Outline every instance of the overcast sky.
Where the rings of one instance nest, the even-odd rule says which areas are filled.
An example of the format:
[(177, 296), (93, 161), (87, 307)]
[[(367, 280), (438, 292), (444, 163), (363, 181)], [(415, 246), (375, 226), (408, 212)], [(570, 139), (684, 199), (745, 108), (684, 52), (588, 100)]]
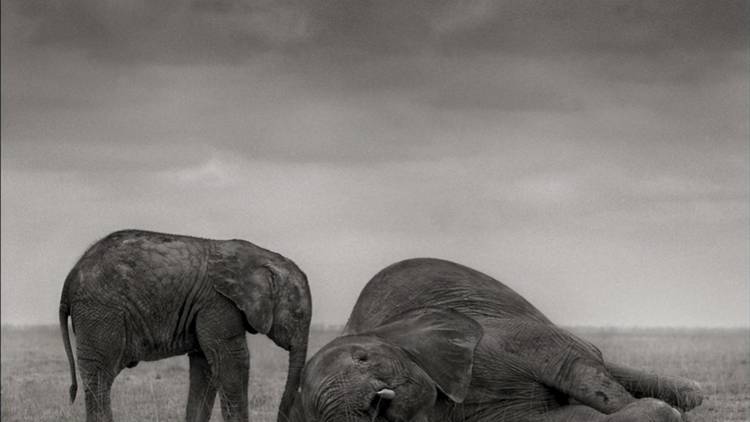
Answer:
[(292, 258), (309, 276), (314, 302), (314, 323), (343, 324), (361, 288), (380, 268), (407, 257), (430, 256), (450, 259), (488, 273), (515, 288), (557, 323), (569, 325), (708, 326), (749, 325), (748, 48), (744, 1), (420, 1), (72, 0), (63, 2), (12, 0), (2, 1), (2, 323), (55, 323), (63, 279), (88, 244), (120, 228), (139, 228), (216, 238), (243, 238)]

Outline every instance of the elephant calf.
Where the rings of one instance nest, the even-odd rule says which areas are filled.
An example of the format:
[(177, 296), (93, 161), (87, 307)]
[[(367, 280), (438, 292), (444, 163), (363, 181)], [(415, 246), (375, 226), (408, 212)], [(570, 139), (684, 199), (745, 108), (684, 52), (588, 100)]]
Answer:
[(364, 288), (352, 312), (343, 335), (325, 346), (307, 363), (292, 411), (292, 421), (339, 422), (362, 421), (399, 422), (530, 422), (534, 421), (583, 422), (664, 422), (681, 420), (679, 409), (686, 411), (700, 404), (702, 397), (697, 383), (682, 378), (657, 376), (606, 362), (596, 347), (556, 326), (526, 300), (506, 286), (484, 274), (454, 263), (433, 259), (412, 259), (395, 264), (381, 271)]
[(112, 233), (89, 248), (70, 272), (63, 287), (59, 313), (61, 330), (72, 376), (71, 401), (75, 399), (77, 388), (76, 375), (67, 322), (70, 315), (76, 338), (78, 364), (85, 391), (87, 422), (111, 421), (110, 389), (116, 375), (125, 367), (132, 367), (142, 360), (155, 360), (188, 353), (190, 365), (190, 381), (187, 411), (187, 421), (208, 421), (218, 389), (224, 421), (248, 421), (247, 407), (249, 356), (244, 332), (265, 334), (279, 346), (289, 351), (289, 366), (286, 384), (279, 409), (279, 419), (286, 419), (306, 357), (311, 311), (311, 300), (306, 276), (293, 262), (280, 255), (242, 240), (221, 241), (142, 231), (128, 230)]

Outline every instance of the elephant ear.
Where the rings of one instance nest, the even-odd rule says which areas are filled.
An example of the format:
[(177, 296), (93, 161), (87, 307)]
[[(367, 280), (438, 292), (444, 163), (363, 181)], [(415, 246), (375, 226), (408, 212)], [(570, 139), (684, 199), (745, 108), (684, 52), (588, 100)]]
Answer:
[(483, 334), (482, 326), (474, 320), (456, 311), (423, 308), (402, 314), (392, 319), (369, 333), (401, 348), (419, 365), (445, 395), (455, 402), (460, 403), (465, 399), (471, 379), (474, 351)]
[(273, 323), (274, 308), (273, 291), (274, 275), (272, 269), (266, 266), (261, 266), (237, 278), (223, 277), (214, 280), (214, 289), (233, 302), (243, 313), (247, 321), (253, 329), (262, 334), (268, 334)]

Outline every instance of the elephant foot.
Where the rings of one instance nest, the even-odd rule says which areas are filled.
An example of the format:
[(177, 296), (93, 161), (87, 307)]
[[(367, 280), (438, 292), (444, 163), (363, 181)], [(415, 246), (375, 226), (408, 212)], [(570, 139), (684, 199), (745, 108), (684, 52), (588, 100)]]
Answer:
[(685, 380), (678, 388), (679, 395), (675, 405), (679, 408), (686, 411), (694, 408), (698, 406), (702, 403), (704, 396), (701, 386), (698, 382), (690, 380)]
[(642, 398), (626, 406), (617, 412), (607, 416), (606, 421), (610, 422), (682, 422), (682, 416), (680, 412), (666, 403), (660, 400), (651, 398)]

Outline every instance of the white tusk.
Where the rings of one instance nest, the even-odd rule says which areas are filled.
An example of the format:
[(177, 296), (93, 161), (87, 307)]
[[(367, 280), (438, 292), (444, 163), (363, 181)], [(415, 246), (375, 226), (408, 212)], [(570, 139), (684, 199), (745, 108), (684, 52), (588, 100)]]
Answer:
[(390, 389), (384, 388), (377, 392), (377, 395), (381, 397), (383, 399), (390, 400), (394, 399), (396, 395), (394, 391)]

